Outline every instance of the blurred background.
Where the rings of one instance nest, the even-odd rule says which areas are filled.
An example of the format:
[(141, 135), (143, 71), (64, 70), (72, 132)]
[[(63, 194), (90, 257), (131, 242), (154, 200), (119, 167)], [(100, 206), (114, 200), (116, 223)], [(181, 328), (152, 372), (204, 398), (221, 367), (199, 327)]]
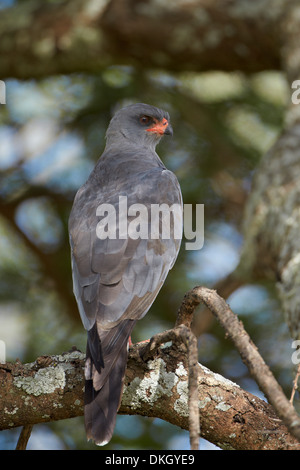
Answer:
[[(147, 316), (136, 325), (132, 341), (141, 341), (174, 325), (178, 308), (186, 291), (197, 285), (211, 287), (231, 273), (237, 265), (243, 240), (242, 226), (244, 206), (251, 187), (253, 172), (259, 160), (277, 138), (283, 123), (283, 112), (290, 93), (284, 75), (274, 70), (245, 76), (241, 73), (207, 72), (203, 73), (181, 72), (174, 74), (161, 70), (148, 70), (115, 64), (93, 74), (76, 73), (22, 81), (11, 78), (6, 80), (6, 104), (0, 105), (0, 339), (6, 342), (6, 361), (32, 362), (40, 355), (63, 353), (74, 345), (85, 352), (86, 334), (81, 323), (72, 291), (69, 242), (67, 228), (68, 218), (76, 191), (85, 181), (101, 154), (105, 144), (104, 136), (108, 122), (117, 108), (135, 102), (143, 102), (165, 108), (170, 114), (175, 136), (163, 139), (157, 150), (165, 165), (176, 174), (181, 185), (184, 203), (205, 204), (205, 239), (203, 248), (198, 251), (185, 251), (183, 242), (179, 257), (164, 286)], [(273, 287), (266, 284), (243, 285), (231, 294), (228, 300), (233, 311), (239, 315), (252, 339), (289, 396), (294, 373), (291, 361), (291, 342)], [(160, 420), (133, 416), (118, 416), (115, 434), (107, 449), (189, 449), (189, 433)], [(232, 380), (248, 391), (263, 398), (256, 384), (250, 377), (238, 354), (214, 320), (205, 316), (202, 323), (200, 310), (198, 318), (199, 328), (199, 362)], [(27, 449), (95, 449), (94, 445), (86, 442), (82, 417), (34, 427)], [(0, 449), (14, 449), (21, 429), (0, 432)], [(205, 449), (216, 448), (202, 440), (201, 447)]]

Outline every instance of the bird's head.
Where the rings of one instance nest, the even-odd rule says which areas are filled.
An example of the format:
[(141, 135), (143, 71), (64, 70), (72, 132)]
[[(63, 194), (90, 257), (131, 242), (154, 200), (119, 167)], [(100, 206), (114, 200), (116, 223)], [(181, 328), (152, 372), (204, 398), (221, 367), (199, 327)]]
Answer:
[(124, 142), (124, 139), (133, 145), (142, 147), (146, 146), (154, 148), (162, 137), (164, 135), (173, 135), (173, 130), (170, 123), (170, 117), (168, 113), (156, 107), (147, 104), (137, 103), (123, 108), (116, 112), (110, 123), (106, 133), (107, 145), (116, 144)]

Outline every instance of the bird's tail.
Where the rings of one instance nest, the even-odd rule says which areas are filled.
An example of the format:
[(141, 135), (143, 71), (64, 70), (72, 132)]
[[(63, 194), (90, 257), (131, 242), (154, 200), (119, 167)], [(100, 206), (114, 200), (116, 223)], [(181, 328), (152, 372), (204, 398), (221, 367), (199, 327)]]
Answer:
[(94, 440), (97, 445), (104, 445), (108, 443), (112, 436), (115, 427), (116, 417), (120, 404), (127, 361), (128, 353), (128, 340), (135, 322), (132, 320), (125, 320), (112, 329), (98, 331), (96, 322), (88, 334), (85, 374), (85, 405), (84, 409), (86, 433), (88, 439)]

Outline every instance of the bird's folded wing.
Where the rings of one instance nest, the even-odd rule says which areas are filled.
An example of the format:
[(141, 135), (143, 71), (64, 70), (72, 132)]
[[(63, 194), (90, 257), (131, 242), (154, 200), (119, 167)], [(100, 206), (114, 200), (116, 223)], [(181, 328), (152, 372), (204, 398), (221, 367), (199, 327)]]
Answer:
[[(174, 239), (171, 229), (169, 238), (162, 239), (163, 224), (167, 223), (160, 212), (160, 226), (158, 239), (134, 239), (129, 237), (125, 239), (99, 239), (95, 230), (100, 219), (96, 215), (97, 206), (102, 202), (112, 204), (118, 215), (119, 199), (111, 193), (107, 201), (105, 197), (105, 191), (92, 198), (84, 199), (84, 188), (74, 205), (69, 224), (72, 253), (73, 281), (74, 290), (83, 323), (86, 329), (90, 330), (96, 321), (104, 329), (109, 329), (126, 319), (136, 320), (144, 316), (149, 309), (155, 298), (176, 258), (180, 244), (180, 239)], [(181, 194), (176, 177), (170, 171), (156, 168), (140, 176), (139, 184), (128, 183), (121, 193), (127, 197), (128, 208), (132, 202), (141, 202), (147, 209), (146, 217), (142, 212), (138, 214), (140, 223), (148, 225), (148, 235), (151, 236), (151, 204), (181, 204)], [(118, 234), (119, 220), (116, 216), (116, 230)], [(182, 214), (177, 212), (176, 217), (181, 219), (182, 226)], [(127, 220), (128, 224), (136, 217), (130, 216)], [(171, 213), (170, 217), (172, 229), (174, 221)], [(85, 213), (89, 217), (81, 217)]]

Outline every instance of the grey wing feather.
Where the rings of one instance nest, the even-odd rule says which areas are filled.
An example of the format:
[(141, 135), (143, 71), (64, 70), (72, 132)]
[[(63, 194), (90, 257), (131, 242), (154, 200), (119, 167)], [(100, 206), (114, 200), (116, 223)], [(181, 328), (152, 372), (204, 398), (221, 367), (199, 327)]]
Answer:
[[(84, 200), (84, 209), (80, 197), (85, 194), (83, 187), (76, 198), (69, 224), (72, 252), (73, 278), (74, 290), (83, 323), (87, 330), (91, 329), (96, 319), (103, 328), (111, 328), (121, 320), (130, 319), (138, 319), (145, 315), (163, 283), (176, 258), (180, 244), (180, 240), (168, 239), (149, 240), (137, 239), (110, 239), (100, 240), (96, 234), (96, 225), (99, 220), (96, 216), (96, 210), (102, 198)], [(129, 205), (131, 201), (135, 202), (139, 199), (150, 208), (150, 203), (158, 203), (165, 202), (170, 205), (176, 202), (181, 204), (181, 194), (176, 177), (167, 170), (154, 170), (145, 179), (142, 186), (138, 187), (138, 198), (129, 183), (127, 191)], [(89, 220), (77, 217), (84, 210), (89, 212)], [(117, 209), (118, 201), (115, 197), (111, 202)], [(143, 302), (136, 301), (144, 297)]]

